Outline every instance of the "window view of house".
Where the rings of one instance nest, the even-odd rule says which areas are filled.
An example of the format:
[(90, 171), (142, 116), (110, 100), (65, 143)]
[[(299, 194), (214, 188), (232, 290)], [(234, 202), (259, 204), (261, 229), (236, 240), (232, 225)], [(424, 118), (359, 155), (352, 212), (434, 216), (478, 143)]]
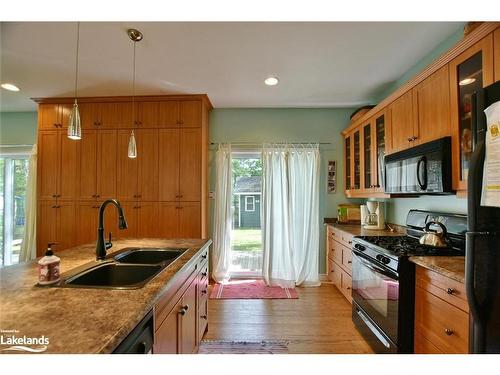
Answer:
[(231, 274), (233, 277), (242, 276), (255, 276), (260, 275), (262, 266), (262, 248), (260, 207), (261, 199), (261, 187), (262, 167), (260, 158), (260, 154), (252, 154), (235, 152), (233, 155), (233, 210), (232, 231), (231, 235), (232, 239), (232, 251)]

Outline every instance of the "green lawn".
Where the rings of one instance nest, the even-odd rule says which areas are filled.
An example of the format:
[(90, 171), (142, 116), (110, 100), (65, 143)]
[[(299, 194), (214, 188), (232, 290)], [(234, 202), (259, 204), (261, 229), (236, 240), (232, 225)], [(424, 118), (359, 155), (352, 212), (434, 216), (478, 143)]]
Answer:
[(232, 249), (238, 251), (258, 251), (262, 250), (261, 233), (261, 229), (232, 229)]

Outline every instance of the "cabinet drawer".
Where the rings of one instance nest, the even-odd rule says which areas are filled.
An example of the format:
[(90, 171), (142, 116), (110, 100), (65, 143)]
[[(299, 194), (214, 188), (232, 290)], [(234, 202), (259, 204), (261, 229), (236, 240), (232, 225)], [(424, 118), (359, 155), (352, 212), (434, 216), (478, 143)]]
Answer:
[(351, 249), (344, 246), (342, 248), (342, 264), (344, 268), (345, 271), (350, 275), (352, 275), (352, 251)]
[(341, 287), (341, 269), (339, 265), (332, 260), (330, 259), (328, 260), (329, 270), (329, 279), (336, 287), (340, 289)]
[(206, 296), (202, 299), (200, 299), (200, 303), (198, 311), (199, 316), (198, 323), (199, 321), (198, 330), (198, 340), (202, 340), (204, 334), (207, 328), (208, 322), (208, 296)]
[(428, 340), (419, 333), (417, 332), (415, 333), (414, 346), (414, 353), (417, 354), (442, 354), (444, 353), (440, 350)]
[(431, 293), (454, 306), (459, 308), (465, 312), (469, 312), (465, 288), (465, 285), (457, 281), (425, 268), (418, 266), (416, 269), (416, 285), (421, 288)]
[(341, 270), (342, 277), (341, 278), (341, 291), (350, 303), (352, 303), (352, 279), (350, 275), (348, 274), (343, 270)]
[(326, 231), (327, 239), (333, 239), (334, 237), (334, 228), (332, 226), (328, 225), (327, 224)]
[(469, 318), (468, 314), (447, 302), (437, 297), (433, 294), (417, 286), (415, 296), (415, 329), (416, 333), (421, 335), (439, 350), (445, 353), (468, 353)]
[(337, 241), (348, 247), (351, 247), (353, 235), (343, 231), (337, 228), (333, 227), (332, 230), (332, 238), (333, 238)]
[(339, 264), (342, 264), (342, 244), (334, 240), (330, 240), (329, 245), (328, 257)]

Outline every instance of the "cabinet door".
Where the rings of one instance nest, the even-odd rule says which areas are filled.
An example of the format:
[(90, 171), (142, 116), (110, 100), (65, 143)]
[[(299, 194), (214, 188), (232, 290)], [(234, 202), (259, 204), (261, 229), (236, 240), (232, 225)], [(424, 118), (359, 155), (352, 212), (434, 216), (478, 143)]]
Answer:
[(362, 189), (368, 193), (372, 191), (374, 187), (373, 172), (373, 150), (372, 126), (371, 119), (368, 123), (362, 126), (362, 153), (361, 157)]
[(179, 165), (180, 201), (201, 201), (201, 195), (201, 129), (180, 129), (180, 161)]
[(412, 137), (415, 135), (414, 124), (413, 106), (412, 91), (409, 91), (394, 101), (391, 105), (391, 146), (392, 144), (391, 152), (397, 152), (408, 148), (413, 145)]
[(78, 229), (76, 233), (76, 241), (77, 245), (87, 244), (88, 243), (95, 242), (97, 239), (97, 234), (99, 205), (94, 201), (92, 202), (78, 202), (76, 207), (77, 217), (77, 225)]
[(135, 202), (121, 202), (121, 204), (127, 224), (128, 228), (124, 230), (116, 230), (116, 238), (136, 238), (138, 231), (138, 219), (139, 213), (137, 212), (141, 209), (139, 207), (140, 205)]
[(159, 126), (165, 128), (179, 128), (179, 101), (161, 101), (159, 104), (158, 112)]
[[(37, 216), (37, 256), (43, 255), (49, 243), (57, 243), (57, 215), (56, 200), (51, 201), (39, 201), (38, 205)], [(54, 251), (58, 249), (58, 247), (54, 247)]]
[(451, 135), (450, 122), (450, 95), (448, 66), (446, 65), (427, 78), (413, 89), (414, 111), (417, 131), (414, 135), (418, 138), (413, 143), (420, 144)]
[(60, 104), (59, 107), (59, 120), (60, 128), (65, 129), (65, 131), (69, 126), (70, 115), (73, 107), (73, 104)]
[(55, 199), (57, 195), (57, 185), (60, 162), (59, 143), (59, 138), (58, 131), (41, 131), (38, 136), (38, 165), (37, 169), (38, 177), (38, 199), (45, 200)]
[(101, 127), (107, 129), (115, 129), (134, 128), (134, 123), (132, 109), (132, 102), (115, 102), (111, 103), (100, 103), (101, 121)]
[(359, 127), (356, 131), (355, 129), (352, 136), (353, 140), (353, 151), (352, 155), (353, 165), (353, 181), (352, 190), (359, 190), (361, 187), (361, 138), (360, 131)]
[(450, 85), (451, 109), (451, 128), (453, 132), (452, 141), (453, 153), (452, 151), (453, 173), (453, 188), (457, 190), (467, 190), (467, 179), (470, 161), (472, 154), (472, 104), (471, 102), (472, 94), (480, 89), (493, 83), (493, 36), (490, 34), (464, 52), (449, 63)]
[(197, 346), (197, 318), (198, 314), (196, 302), (197, 298), (197, 285), (196, 278), (187, 289), (182, 299), (182, 307), (185, 312), (182, 316), (181, 327), (181, 354), (193, 354)]
[(137, 102), (136, 105), (136, 111), (137, 123), (136, 125), (140, 128), (159, 128), (159, 102)]
[(62, 202), (57, 204), (57, 241), (59, 244), (58, 250), (63, 250), (72, 247), (76, 245), (76, 214), (75, 203), (71, 202)]
[(180, 101), (179, 108), (179, 122), (181, 127), (201, 127), (201, 122), (202, 108), (201, 101), (197, 100), (188, 100), (184, 101)]
[(60, 120), (60, 109), (58, 104), (40, 104), (38, 112), (38, 126), (39, 130), (54, 130), (59, 128)]
[(154, 354), (177, 354), (181, 352), (180, 342), (181, 334), (181, 317), (180, 313), (182, 301), (179, 301), (174, 307), (170, 313), (160, 325), (155, 333)]
[(373, 165), (372, 163), (373, 176), (374, 190), (377, 192), (383, 192), (384, 190), (383, 186), (384, 182), (384, 157), (386, 153), (386, 125), (387, 119), (386, 112), (384, 111), (376, 115), (372, 123), (372, 137), (374, 144), (372, 148), (373, 153), (372, 157)]
[(58, 199), (73, 200), (77, 198), (79, 194), (79, 159), (80, 141), (73, 140), (68, 138), (65, 131), (60, 131), (59, 135), (60, 153), (60, 164), (58, 176)]
[(158, 237), (158, 228), (159, 220), (158, 214), (159, 210), (158, 203), (154, 202), (142, 202), (138, 204), (137, 214), (138, 212), (137, 231), (137, 237), (142, 238), (153, 238)]
[(81, 121), (81, 125), (82, 129), (96, 129), (100, 124), (100, 103), (80, 103), (79, 108)]
[[(117, 156), (118, 152), (117, 137), (117, 130), (107, 130), (103, 129), (98, 131), (97, 158), (97, 169), (96, 173), (97, 179), (97, 190), (96, 198), (107, 199), (115, 198), (117, 193)], [(119, 152), (123, 152), (122, 148)]]
[[(117, 133), (117, 167), (116, 171), (117, 179), (117, 196), (119, 200), (134, 200), (137, 198), (138, 164), (138, 158), (128, 158), (128, 147), (131, 131), (129, 130), (119, 130)], [(139, 147), (136, 134), (136, 141), (138, 148), (138, 155), (145, 151)]]
[(180, 202), (178, 212), (179, 210), (179, 229), (178, 234), (179, 238), (201, 238), (201, 211), (199, 202)]
[(159, 202), (158, 225), (158, 236), (161, 238), (179, 238), (178, 231), (179, 233), (179, 204), (176, 202)]
[(161, 129), (159, 132), (159, 201), (174, 201), (178, 199), (179, 191), (179, 167), (180, 145), (180, 137), (179, 130), (175, 129)]
[(345, 160), (345, 190), (347, 191), (351, 190), (352, 186), (352, 159), (351, 154), (352, 148), (351, 141), (351, 137), (352, 136), (348, 135), (345, 138), (344, 144)]
[(82, 129), (82, 138), (80, 141), (80, 156), (79, 160), (80, 178), (80, 194), (79, 192), (80, 199), (87, 200), (93, 200), (96, 198), (97, 174), (98, 136), (97, 130)]
[(158, 200), (158, 129), (142, 129), (137, 131), (137, 138), (138, 154), (137, 158), (138, 166), (138, 177), (137, 186), (138, 198), (144, 201), (153, 201)]
[(495, 30), (494, 35), (494, 80), (495, 82), (500, 81), (500, 27), (499, 27)]

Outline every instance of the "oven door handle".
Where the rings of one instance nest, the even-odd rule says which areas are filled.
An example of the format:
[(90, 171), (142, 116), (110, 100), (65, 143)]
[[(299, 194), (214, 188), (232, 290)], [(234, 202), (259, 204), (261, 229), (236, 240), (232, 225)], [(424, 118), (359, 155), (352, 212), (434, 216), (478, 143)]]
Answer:
[(384, 275), (392, 279), (397, 280), (398, 280), (398, 276), (397, 274), (393, 272), (383, 268), (373, 263), (361, 254), (354, 250), (353, 251), (353, 255), (367, 268), (373, 271)]

